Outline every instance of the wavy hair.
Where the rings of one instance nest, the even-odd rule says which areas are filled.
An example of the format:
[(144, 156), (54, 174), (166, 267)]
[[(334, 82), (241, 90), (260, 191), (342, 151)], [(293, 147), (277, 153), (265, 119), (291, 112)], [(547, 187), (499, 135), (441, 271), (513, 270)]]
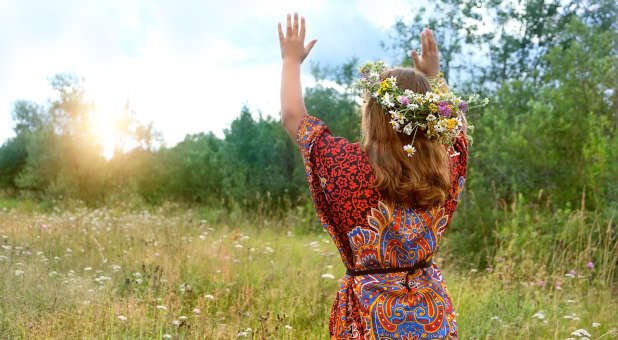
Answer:
[[(367, 95), (363, 106), (361, 130), (361, 144), (368, 156), (375, 174), (375, 185), (386, 200), (403, 203), (409, 207), (427, 209), (440, 205), (446, 200), (450, 186), (449, 165), (445, 146), (434, 140), (428, 139), (422, 130), (418, 130), (413, 146), (417, 149), (413, 157), (408, 157), (402, 146), (411, 142), (412, 136), (397, 132), (390, 126), (390, 116), (372, 96)], [(432, 89), (426, 77), (410, 68), (397, 67), (383, 72), (380, 76), (382, 80), (391, 76), (396, 76), (398, 87), (420, 93), (425, 93)]]

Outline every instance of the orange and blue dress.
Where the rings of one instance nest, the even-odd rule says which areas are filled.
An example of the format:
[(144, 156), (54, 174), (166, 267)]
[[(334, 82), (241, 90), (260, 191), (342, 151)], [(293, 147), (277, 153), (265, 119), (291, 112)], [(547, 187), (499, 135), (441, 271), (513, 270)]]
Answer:
[[(431, 261), (454, 212), (465, 182), (468, 143), (462, 134), (448, 151), (451, 177), (451, 186), (446, 203), (429, 210), (407, 208), (402, 202), (386, 202), (374, 184), (375, 177), (367, 155), (358, 143), (350, 143), (344, 138), (333, 136), (322, 120), (306, 114), (297, 134), (297, 141), (300, 147), (309, 186), (319, 221), (332, 238), (348, 271), (341, 280), (331, 312), (329, 322), (330, 339), (448, 339), (457, 338), (457, 327), (454, 308), (442, 274), (437, 265)], [(376, 269), (417, 267), (422, 264), (419, 270), (358, 275)]]

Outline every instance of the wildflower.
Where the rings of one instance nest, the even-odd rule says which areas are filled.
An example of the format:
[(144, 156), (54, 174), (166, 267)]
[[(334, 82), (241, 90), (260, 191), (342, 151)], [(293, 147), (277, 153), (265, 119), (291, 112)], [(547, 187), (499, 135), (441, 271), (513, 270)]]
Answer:
[(575, 270), (570, 270), (569, 273), (565, 274), (565, 276), (569, 277), (574, 278), (576, 274)]
[(140, 284), (144, 281), (142, 279), (139, 278), (135, 279), (135, 280), (137, 284)]
[(42, 224), (41, 227), (42, 229), (46, 229), (49, 227), (45, 224)]
[(408, 135), (411, 135), (413, 131), (412, 123), (407, 124), (404, 128), (403, 131), (403, 132)]
[(558, 280), (555, 284), (555, 289), (560, 290), (562, 290), (561, 286), (561, 282), (559, 281)]
[(180, 325), (180, 321), (178, 320), (174, 320), (173, 319), (172, 324), (178, 326)]
[(200, 314), (201, 310), (198, 308), (194, 308), (192, 312), (195, 314)]
[(540, 287), (544, 287), (545, 286), (545, 282), (541, 280), (538, 282), (538, 284)]
[(488, 272), (490, 272), (494, 269), (491, 267), (487, 267), (486, 270)]
[(24, 253), (28, 256), (30, 256), (32, 253), (28, 250)]
[(274, 253), (274, 251), (271, 247), (267, 246), (266, 248), (265, 246), (265, 250), (270, 253)]
[(449, 103), (445, 102), (439, 102), (437, 105), (440, 116), (441, 115), (445, 117), (450, 117), (452, 113), (452, 107), (447, 104)]
[(409, 98), (405, 96), (400, 96), (398, 99), (399, 102), (404, 105), (408, 105), (410, 102)]
[(472, 273), (476, 273), (478, 270), (474, 268), (469, 271)]
[(571, 333), (571, 335), (578, 336), (583, 337), (581, 336), (589, 337), (592, 335), (586, 330), (584, 329), (579, 329)]
[(214, 300), (214, 296), (209, 294), (205, 294), (207, 295), (204, 295), (204, 298), (212, 300)]
[(586, 266), (591, 269), (595, 268), (594, 267), (594, 266), (593, 262), (588, 262)]
[(503, 258), (501, 257), (497, 257), (496, 261), (499, 263), (503, 262)]
[(531, 317), (533, 318), (537, 318), (537, 319), (541, 320), (545, 319), (545, 316), (543, 312), (541, 311), (540, 311), (536, 313)]
[(593, 321), (592, 325), (595, 329), (596, 328), (600, 326), (600, 323), (594, 322)]
[(166, 335), (165, 333), (162, 337), (165, 339), (171, 339), (172, 337), (171, 335), (166, 333)]
[(459, 104), (459, 110), (463, 113), (465, 113), (467, 110), (467, 102), (463, 101)]
[(160, 305), (158, 305), (157, 304), (156, 309), (167, 310), (168, 308), (166, 306)]
[(322, 273), (321, 278), (333, 279), (335, 278), (334, 275), (327, 273), (323, 274)]
[(16, 270), (15, 272), (15, 276), (22, 276), (24, 273), (24, 271), (22, 270)]
[(8, 257), (3, 255), (0, 255), (0, 261), (4, 261), (8, 259)]
[(2, 248), (6, 250), (7, 250), (7, 251), (12, 249), (12, 247), (8, 245), (2, 245)]
[(382, 98), (382, 100), (383, 104), (389, 107), (393, 107), (394, 105), (394, 104), (391, 100), (389, 93), (386, 93)]
[(286, 329), (291, 330), (293, 329), (292, 326), (286, 324), (285, 327)]
[(408, 157), (412, 157), (416, 152), (416, 148), (410, 144), (403, 146), (404, 151), (407, 153)]
[(189, 318), (186, 316), (182, 315), (177, 318), (180, 320), (185, 320)]
[(429, 106), (430, 111), (434, 113), (437, 113), (439, 110), (437, 105), (433, 103), (432, 102)]
[(574, 303), (577, 301), (575, 300), (570, 299), (565, 302), (569, 303)]
[(118, 265), (112, 265), (112, 270), (113, 272), (117, 272), (122, 268)]
[(127, 317), (123, 315), (119, 315), (118, 318), (118, 319), (122, 321), (126, 321), (127, 319)]

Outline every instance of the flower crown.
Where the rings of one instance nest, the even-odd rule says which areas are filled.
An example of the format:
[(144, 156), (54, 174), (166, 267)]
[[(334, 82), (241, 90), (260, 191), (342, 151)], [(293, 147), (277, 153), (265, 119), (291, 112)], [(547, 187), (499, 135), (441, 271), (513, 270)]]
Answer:
[(476, 94), (472, 95), (465, 101), (451, 93), (447, 87), (442, 74), (437, 78), (428, 78), (433, 90), (423, 94), (416, 93), (408, 89), (402, 90), (397, 86), (396, 77), (390, 77), (380, 80), (380, 75), (387, 69), (383, 61), (379, 61), (375, 63), (368, 63), (360, 67), (360, 79), (356, 82), (355, 87), (365, 93), (370, 93), (391, 117), (390, 124), (395, 131), (409, 135), (413, 135), (412, 141), (403, 147), (408, 156), (412, 157), (417, 150), (413, 145), (418, 128), (424, 131), (428, 138), (436, 138), (443, 144), (450, 146), (454, 143), (455, 139), (464, 129), (466, 122), (465, 114), (469, 109), (485, 106), (488, 102), (487, 98), (482, 99)]

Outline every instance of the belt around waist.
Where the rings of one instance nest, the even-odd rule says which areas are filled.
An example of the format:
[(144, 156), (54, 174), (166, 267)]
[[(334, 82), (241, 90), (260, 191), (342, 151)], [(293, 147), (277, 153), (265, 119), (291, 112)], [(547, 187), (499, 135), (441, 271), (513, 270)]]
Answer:
[(432, 265), (432, 260), (430, 260), (417, 263), (413, 266), (409, 267), (385, 268), (381, 268), (364, 270), (355, 270), (347, 269), (345, 274), (352, 276), (358, 276), (375, 274), (396, 273), (403, 272), (407, 272), (412, 273), (419, 269), (428, 267)]

